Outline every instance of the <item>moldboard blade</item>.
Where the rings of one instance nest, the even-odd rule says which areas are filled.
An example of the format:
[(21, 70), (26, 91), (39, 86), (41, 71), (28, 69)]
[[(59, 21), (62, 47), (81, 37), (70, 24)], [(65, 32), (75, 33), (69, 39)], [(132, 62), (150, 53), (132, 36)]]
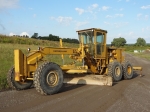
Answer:
[(96, 75), (86, 75), (82, 76), (76, 75), (66, 75), (64, 78), (64, 83), (71, 84), (80, 84), (95, 85), (103, 85), (112, 86), (113, 82), (112, 77), (108, 76)]

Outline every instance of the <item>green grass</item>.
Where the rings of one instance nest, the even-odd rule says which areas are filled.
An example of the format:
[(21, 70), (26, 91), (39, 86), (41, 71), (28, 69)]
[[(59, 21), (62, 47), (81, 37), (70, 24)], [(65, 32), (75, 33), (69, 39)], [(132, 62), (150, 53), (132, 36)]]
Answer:
[[(123, 48), (126, 50), (124, 51), (135, 56), (149, 60), (150, 60), (150, 52), (148, 51), (146, 51), (148, 49), (150, 49), (150, 47), (148, 46), (138, 47), (140, 46), (124, 46)], [(142, 51), (143, 50), (146, 50), (144, 51), (146, 52), (134, 53), (134, 50)]]
[[(46, 46), (53, 47), (59, 47), (59, 42), (51, 41), (47, 41), (32, 39), (19, 38), (19, 39), (16, 37), (7, 37), (5, 38), (0, 36), (0, 90), (8, 88), (6, 77), (9, 70), (13, 65), (14, 67), (14, 51), (15, 49), (19, 49), (23, 51), (23, 53), (27, 54), (28, 53), (27, 49), (30, 48), (32, 49), (30, 50), (34, 50), (38, 49), (39, 46), (44, 47), (48, 47)], [(57, 64), (62, 65), (62, 62), (61, 55), (49, 55), (44, 58), (52, 62), (56, 62)], [(66, 47), (78, 47), (78, 45), (76, 44), (63, 43), (63, 46)], [(65, 54), (65, 63), (68, 63), (72, 61), (67, 54), (66, 56)]]
[(127, 51), (127, 53), (132, 54), (134, 56), (135, 56), (149, 60), (150, 60), (150, 52), (148, 52), (136, 53)]
[(6, 75), (8, 71), (14, 64), (14, 49), (21, 49), (26, 55), (27, 51), (27, 48), (35, 49), (36, 47), (36, 50), (38, 46), (34, 45), (29, 45), (13, 44), (4, 44), (0, 43), (0, 54), (1, 52), (0, 57), (0, 89), (7, 88)]
[(140, 46), (123, 46), (125, 47), (121, 47), (125, 49), (125, 51), (132, 52), (134, 52), (134, 50), (145, 50), (149, 48), (150, 48), (150, 47), (146, 46), (138, 47)]
[[(0, 43), (6, 43), (17, 44), (32, 45), (48, 46), (55, 47), (59, 47), (59, 42), (57, 41), (51, 41), (45, 40), (41, 40), (30, 38), (15, 37), (6, 36), (2, 35), (0, 35)], [(63, 43), (63, 46), (68, 47), (78, 47), (78, 44), (70, 43)]]

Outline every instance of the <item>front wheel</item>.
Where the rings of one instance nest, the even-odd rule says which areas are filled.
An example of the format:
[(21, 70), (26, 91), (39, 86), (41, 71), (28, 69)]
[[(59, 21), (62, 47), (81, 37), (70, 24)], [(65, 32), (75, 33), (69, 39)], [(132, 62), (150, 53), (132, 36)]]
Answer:
[(14, 89), (19, 90), (29, 89), (31, 87), (33, 83), (33, 81), (29, 80), (27, 80), (23, 82), (15, 81), (15, 69), (13, 66), (9, 71), (7, 75), (7, 82), (10, 88)]
[(57, 64), (49, 62), (47, 62), (38, 67), (36, 71), (35, 70), (34, 80), (34, 84), (36, 88), (36, 90), (42, 94), (47, 95), (53, 94), (58, 92), (61, 88), (63, 84), (63, 73), (61, 69)]

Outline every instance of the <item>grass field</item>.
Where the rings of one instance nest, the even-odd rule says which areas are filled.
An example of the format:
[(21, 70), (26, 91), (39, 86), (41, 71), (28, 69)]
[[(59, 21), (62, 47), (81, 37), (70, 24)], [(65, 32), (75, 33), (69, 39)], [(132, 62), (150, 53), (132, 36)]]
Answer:
[(150, 60), (150, 52), (144, 52), (138, 53), (130, 52), (126, 52), (128, 53), (138, 57), (143, 58), (149, 60)]
[[(124, 51), (135, 56), (137, 56), (145, 59), (150, 60), (150, 51), (147, 50), (150, 49), (150, 47), (148, 46), (143, 47), (135, 46), (124, 46), (126, 47), (122, 47), (126, 50)], [(134, 50), (143, 51), (144, 49), (144, 52), (134, 53)]]

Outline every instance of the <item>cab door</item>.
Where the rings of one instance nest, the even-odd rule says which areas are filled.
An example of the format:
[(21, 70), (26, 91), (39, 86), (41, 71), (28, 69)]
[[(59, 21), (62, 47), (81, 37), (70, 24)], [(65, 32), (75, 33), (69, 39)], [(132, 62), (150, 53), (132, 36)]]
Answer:
[(96, 31), (95, 34), (95, 50), (96, 54), (95, 57), (102, 57), (100, 58), (105, 57), (105, 50), (106, 46), (105, 39), (105, 34), (101, 32)]

